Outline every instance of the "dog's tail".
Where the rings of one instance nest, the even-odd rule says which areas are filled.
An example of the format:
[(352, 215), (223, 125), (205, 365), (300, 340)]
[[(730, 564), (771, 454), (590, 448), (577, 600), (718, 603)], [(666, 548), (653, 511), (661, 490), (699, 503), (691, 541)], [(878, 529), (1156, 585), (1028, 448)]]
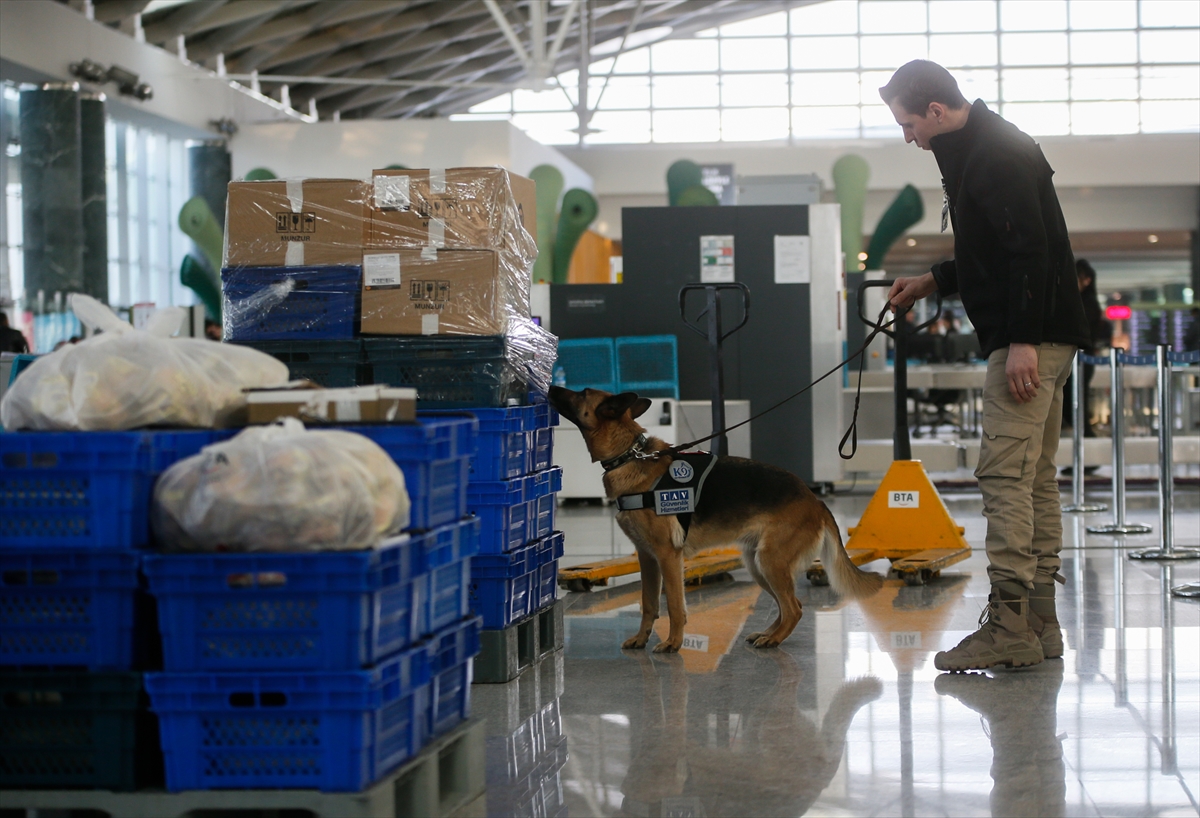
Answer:
[(820, 560), (832, 586), (841, 594), (856, 599), (867, 597), (879, 591), (883, 584), (885, 578), (879, 574), (863, 571), (856, 566), (850, 558), (843, 545), (839, 528), (831, 513), (826, 509), (820, 547)]

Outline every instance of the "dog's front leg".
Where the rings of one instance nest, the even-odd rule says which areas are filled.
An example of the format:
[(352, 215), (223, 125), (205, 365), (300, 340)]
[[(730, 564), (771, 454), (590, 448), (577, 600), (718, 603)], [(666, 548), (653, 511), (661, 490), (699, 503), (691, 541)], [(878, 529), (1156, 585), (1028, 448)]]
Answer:
[(623, 643), (623, 649), (644, 649), (659, 613), (662, 579), (658, 563), (653, 555), (640, 546), (636, 550), (639, 561), (642, 586), (641, 623), (637, 634)]
[(683, 551), (669, 542), (656, 546), (655, 552), (662, 575), (662, 582), (667, 598), (668, 613), (670, 625), (668, 638), (654, 648), (654, 652), (677, 652), (682, 645), (686, 620), (686, 607), (684, 595), (684, 584)]

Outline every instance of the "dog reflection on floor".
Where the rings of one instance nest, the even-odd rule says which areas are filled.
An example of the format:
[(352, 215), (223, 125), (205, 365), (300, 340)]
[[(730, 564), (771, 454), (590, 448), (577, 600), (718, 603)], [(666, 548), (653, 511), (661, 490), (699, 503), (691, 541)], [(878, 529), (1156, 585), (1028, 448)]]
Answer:
[(680, 656), (636, 654), (643, 676), (642, 714), (631, 751), (630, 767), (621, 788), (626, 815), (687, 814), (708, 816), (777, 815), (803, 815), (831, 782), (842, 761), (846, 734), (857, 710), (882, 695), (882, 683), (872, 676), (849, 681), (840, 686), (818, 727), (800, 708), (798, 696), (804, 675), (794, 658), (781, 650), (762, 660), (775, 666), (778, 675), (774, 686), (753, 698), (755, 704), (741, 716), (734, 734), (709, 740), (709, 713), (692, 713), (689, 725), (689, 679)]

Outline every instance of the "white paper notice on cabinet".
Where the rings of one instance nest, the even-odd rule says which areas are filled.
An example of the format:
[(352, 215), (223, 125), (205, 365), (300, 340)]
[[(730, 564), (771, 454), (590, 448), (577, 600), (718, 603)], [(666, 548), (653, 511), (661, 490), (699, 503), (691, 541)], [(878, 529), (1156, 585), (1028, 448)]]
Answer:
[(735, 281), (734, 249), (734, 237), (730, 235), (700, 236), (700, 283), (729, 283)]
[(811, 268), (810, 237), (801, 235), (775, 235), (774, 240), (774, 279), (776, 284), (811, 284)]

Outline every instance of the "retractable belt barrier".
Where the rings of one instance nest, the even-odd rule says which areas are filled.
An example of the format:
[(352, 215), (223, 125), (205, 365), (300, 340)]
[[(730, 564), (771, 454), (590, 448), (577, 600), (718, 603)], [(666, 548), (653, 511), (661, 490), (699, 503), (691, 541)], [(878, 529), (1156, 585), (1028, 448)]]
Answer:
[(1093, 513), (1107, 510), (1107, 505), (1102, 503), (1090, 503), (1085, 500), (1084, 430), (1087, 420), (1085, 416), (1085, 398), (1084, 365), (1095, 365), (1106, 362), (1106, 358), (1088, 355), (1081, 352), (1076, 354), (1073, 365), (1072, 382), (1072, 398), (1073, 417), (1072, 440), (1073, 444), (1072, 457), (1072, 503), (1062, 508), (1063, 513)]
[[(1159, 425), (1159, 495), (1161, 538), (1160, 547), (1132, 552), (1130, 558), (1143, 560), (1172, 561), (1200, 559), (1200, 550), (1189, 548), (1176, 549), (1174, 545), (1173, 506), (1173, 386), (1171, 371), (1173, 363), (1189, 363), (1200, 360), (1200, 352), (1172, 353), (1168, 345), (1160, 345), (1153, 356), (1128, 356), (1125, 362), (1140, 363), (1142, 358), (1149, 358), (1156, 366)], [(1183, 596), (1190, 595), (1183, 589), (1178, 595)]]
[[(1123, 366), (1127, 364), (1139, 364), (1143, 356), (1126, 356), (1121, 349), (1112, 348), (1106, 361), (1110, 367), (1110, 409), (1112, 449), (1112, 502), (1114, 509), (1114, 520), (1110, 524), (1087, 528), (1088, 533), (1118, 535), (1149, 533), (1153, 528), (1142, 524), (1126, 522), (1124, 443), (1125, 424), (1124, 405)], [(1149, 363), (1153, 363), (1153, 356), (1149, 356)]]

